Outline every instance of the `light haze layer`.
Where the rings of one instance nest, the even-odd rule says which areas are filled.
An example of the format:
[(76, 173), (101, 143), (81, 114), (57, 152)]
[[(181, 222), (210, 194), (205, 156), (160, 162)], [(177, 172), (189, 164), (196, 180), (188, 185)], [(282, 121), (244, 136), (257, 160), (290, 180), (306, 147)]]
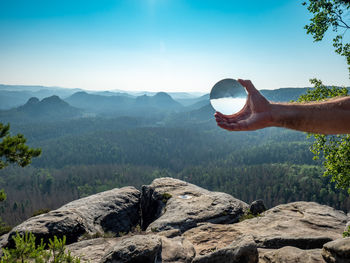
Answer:
[(240, 111), (244, 106), (246, 102), (246, 98), (240, 98), (224, 97), (226, 98), (212, 99), (210, 100), (211, 104), (215, 110), (226, 115), (228, 115), (236, 113)]

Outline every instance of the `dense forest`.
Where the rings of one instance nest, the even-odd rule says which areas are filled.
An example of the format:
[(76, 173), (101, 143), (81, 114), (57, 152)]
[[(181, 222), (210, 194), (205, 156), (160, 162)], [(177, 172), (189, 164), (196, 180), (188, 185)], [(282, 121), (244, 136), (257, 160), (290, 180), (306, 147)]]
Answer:
[[(55, 104), (73, 108), (73, 118), (64, 117), (46, 119), (41, 117), (40, 101), (35, 101), (38, 113), (32, 110), (26, 122), (21, 121), (24, 115), (18, 107), (0, 112), (1, 117), (12, 113), (11, 130), (13, 134), (22, 133), (28, 140), (28, 145), (42, 148), (42, 155), (34, 160), (31, 166), (24, 168), (10, 166), (0, 171), (0, 188), (5, 189), (8, 199), (0, 204), (0, 216), (7, 224), (14, 225), (31, 216), (39, 210), (54, 209), (69, 201), (112, 188), (132, 185), (138, 188), (158, 177), (169, 176), (184, 180), (214, 191), (224, 191), (248, 203), (257, 199), (263, 199), (268, 207), (283, 203), (299, 200), (314, 201), (348, 211), (350, 207), (350, 199), (346, 191), (336, 190), (328, 178), (322, 177), (322, 165), (312, 159), (313, 155), (309, 150), (311, 143), (303, 133), (276, 128), (271, 128), (253, 132), (243, 132), (231, 133), (220, 129), (216, 126), (213, 116), (214, 111), (208, 104), (208, 98), (203, 95), (202, 100), (192, 99), (193, 104), (199, 104), (198, 108), (188, 106), (177, 106), (173, 111), (165, 112), (160, 108), (161, 115), (154, 107), (140, 116), (107, 116), (103, 114), (76, 116), (77, 108), (62, 102)], [(281, 96), (282, 90), (275, 94), (271, 92), (270, 96)], [(287, 97), (293, 92), (287, 88)], [(169, 100), (168, 96), (161, 94), (164, 99)], [(155, 99), (144, 99), (153, 103)], [(64, 111), (54, 110), (59, 114)], [(17, 118), (18, 111), (22, 118)], [(1, 121), (9, 120), (4, 117)]]

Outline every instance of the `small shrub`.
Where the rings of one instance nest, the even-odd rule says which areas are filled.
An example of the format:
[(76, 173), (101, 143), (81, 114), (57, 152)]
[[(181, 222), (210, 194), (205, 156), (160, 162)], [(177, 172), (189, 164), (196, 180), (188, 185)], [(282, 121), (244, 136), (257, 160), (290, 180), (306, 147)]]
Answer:
[(11, 231), (12, 227), (4, 222), (3, 222), (1, 218), (0, 219), (0, 236), (1, 236)]
[(163, 203), (167, 203), (167, 201), (173, 196), (171, 194), (167, 193), (163, 193), (162, 196), (162, 201)]
[(33, 212), (32, 217), (43, 214), (47, 213), (51, 210), (49, 209), (45, 208), (43, 209), (39, 209)]
[(85, 233), (83, 234), (81, 240), (86, 240), (98, 238), (104, 237), (102, 238), (109, 238), (116, 237), (116, 234), (112, 232), (108, 232), (100, 233), (102, 232), (97, 232), (93, 234)]
[(239, 222), (241, 222), (245, 220), (250, 219), (257, 217), (261, 217), (261, 215), (259, 214), (256, 215), (252, 214), (252, 213), (248, 208), (248, 211), (242, 215), (239, 219)]
[[(15, 249), (9, 249), (7, 248), (3, 249), (3, 255), (0, 262), (2, 263), (9, 262), (36, 262), (41, 263), (45, 262), (50, 263), (80, 263), (80, 258), (71, 256), (71, 252), (66, 250), (65, 246), (66, 242), (66, 238), (64, 235), (63, 239), (58, 239), (55, 235), (53, 240), (49, 238), (49, 244), (44, 244), (42, 238), (40, 245), (36, 246), (35, 241), (36, 237), (31, 233), (26, 232), (24, 235), (17, 234), (13, 237), (15, 244)], [(48, 250), (44, 249), (48, 246)]]
[[(116, 234), (112, 232), (105, 232), (102, 236), (102, 237), (107, 238), (111, 238), (116, 237)], [(126, 234), (123, 232), (122, 232), (122, 233)]]
[(350, 225), (349, 225), (346, 231), (343, 232), (343, 238), (348, 237), (350, 237)]
[(150, 231), (154, 232), (158, 232), (158, 229), (155, 227), (150, 229), (152, 230)]
[(141, 227), (139, 224), (135, 226), (132, 230), (133, 233), (141, 233), (142, 231)]

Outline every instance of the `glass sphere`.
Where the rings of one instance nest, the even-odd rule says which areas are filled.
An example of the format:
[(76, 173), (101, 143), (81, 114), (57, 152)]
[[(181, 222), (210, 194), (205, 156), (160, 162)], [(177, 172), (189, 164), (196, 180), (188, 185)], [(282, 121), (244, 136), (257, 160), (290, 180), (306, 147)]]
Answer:
[(237, 80), (231, 79), (223, 79), (216, 83), (213, 87), (210, 93), (210, 101), (213, 108), (217, 111), (221, 113), (226, 115), (230, 115), (238, 112), (245, 106), (247, 99), (247, 93), (245, 89)]

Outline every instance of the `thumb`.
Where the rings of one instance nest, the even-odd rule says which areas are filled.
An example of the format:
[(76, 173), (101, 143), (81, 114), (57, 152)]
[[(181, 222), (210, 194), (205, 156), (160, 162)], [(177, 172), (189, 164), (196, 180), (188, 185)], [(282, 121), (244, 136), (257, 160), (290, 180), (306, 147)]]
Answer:
[(258, 92), (258, 91), (250, 80), (246, 80), (238, 79), (237, 81), (247, 90), (248, 94), (252, 94)]

